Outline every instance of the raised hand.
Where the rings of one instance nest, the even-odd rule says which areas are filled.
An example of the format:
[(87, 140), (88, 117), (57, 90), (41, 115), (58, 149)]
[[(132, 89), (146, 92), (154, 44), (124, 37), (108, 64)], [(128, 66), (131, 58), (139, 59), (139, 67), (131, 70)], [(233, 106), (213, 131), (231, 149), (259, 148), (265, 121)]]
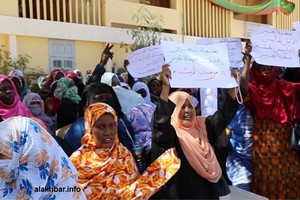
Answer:
[(162, 73), (161, 71), (160, 76), (162, 83), (163, 87), (164, 85), (166, 86), (170, 86), (169, 78), (170, 80), (171, 78), (171, 72), (169, 68), (169, 65), (168, 64), (164, 64), (162, 67)]
[(113, 46), (112, 44), (108, 43), (102, 53), (101, 57), (100, 64), (104, 66), (106, 65), (109, 59), (113, 59), (113, 54), (114, 54), (111, 50)]
[(244, 52), (242, 52), (243, 56), (243, 62), (246, 64), (250, 64), (251, 58), (252, 60), (252, 55), (250, 54), (252, 51), (252, 46), (251, 42), (247, 42), (244, 49)]
[(169, 79), (171, 79), (171, 69), (170, 71), (169, 66), (168, 64), (164, 64), (162, 67), (162, 72), (160, 74), (160, 79), (162, 83), (162, 88), (160, 96), (160, 98), (166, 101), (168, 101), (168, 97), (170, 89), (170, 84)]

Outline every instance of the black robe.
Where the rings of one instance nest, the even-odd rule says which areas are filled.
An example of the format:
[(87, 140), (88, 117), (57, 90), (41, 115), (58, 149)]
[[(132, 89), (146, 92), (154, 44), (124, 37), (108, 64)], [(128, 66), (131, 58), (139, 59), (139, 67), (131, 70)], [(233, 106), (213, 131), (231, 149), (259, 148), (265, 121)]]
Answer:
[[(179, 170), (155, 195), (150, 198), (155, 199), (219, 199), (220, 193), (220, 186), (223, 187), (225, 183), (223, 178), (220, 179), (218, 183), (213, 183), (200, 176), (191, 166), (187, 160), (181, 147), (174, 128), (170, 123), (172, 113), (175, 108), (175, 104), (169, 100), (169, 103), (159, 98), (158, 104), (154, 113), (152, 121), (152, 142), (151, 157), (152, 161), (159, 157), (165, 151), (170, 148), (175, 147), (179, 158), (181, 159), (181, 166)], [(220, 134), (224, 134), (224, 130), (235, 115), (238, 108), (239, 104), (227, 94), (224, 104), (219, 110), (212, 115), (207, 117), (205, 123), (209, 141), (213, 147), (219, 135)]]

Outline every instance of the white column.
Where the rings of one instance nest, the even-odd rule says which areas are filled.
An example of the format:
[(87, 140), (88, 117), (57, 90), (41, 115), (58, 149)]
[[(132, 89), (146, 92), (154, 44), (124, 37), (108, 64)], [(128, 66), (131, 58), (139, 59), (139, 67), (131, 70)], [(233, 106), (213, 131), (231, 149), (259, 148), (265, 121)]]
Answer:
[(9, 52), (10, 50), (12, 60), (16, 60), (18, 59), (17, 44), (16, 35), (9, 35), (9, 46), (10, 44), (9, 48)]

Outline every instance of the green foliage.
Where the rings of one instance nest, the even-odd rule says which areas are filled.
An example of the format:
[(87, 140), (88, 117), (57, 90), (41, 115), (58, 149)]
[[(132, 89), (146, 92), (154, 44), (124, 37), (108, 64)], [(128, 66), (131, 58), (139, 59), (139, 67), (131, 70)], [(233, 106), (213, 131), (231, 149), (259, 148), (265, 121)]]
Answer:
[(17, 69), (21, 71), (25, 74), (42, 74), (44, 73), (42, 69), (39, 66), (35, 68), (32, 68), (28, 66), (31, 56), (27, 54), (23, 55), (19, 55), (17, 59), (13, 59), (11, 56), (11, 52), (0, 48), (0, 73), (3, 74), (7, 75), (8, 73), (14, 69)]
[(134, 51), (144, 47), (161, 44), (160, 43), (161, 37), (161, 32), (163, 32), (162, 24), (164, 24), (164, 21), (162, 16), (157, 16), (153, 14), (147, 9), (147, 5), (151, 4), (150, 3), (150, 2), (146, 0), (141, 0), (142, 5), (132, 17), (132, 20), (135, 21), (135, 22), (138, 27), (137, 29), (133, 29), (129, 31), (126, 32), (131, 35), (133, 40), (133, 44), (129, 46), (129, 45), (122, 43), (121, 46), (126, 48), (126, 52), (128, 52), (128, 48), (132, 51)]
[(0, 49), (0, 72), (1, 74), (5, 74), (7, 75), (11, 70), (10, 60), (11, 60), (10, 56), (10, 52), (6, 51), (2, 49)]

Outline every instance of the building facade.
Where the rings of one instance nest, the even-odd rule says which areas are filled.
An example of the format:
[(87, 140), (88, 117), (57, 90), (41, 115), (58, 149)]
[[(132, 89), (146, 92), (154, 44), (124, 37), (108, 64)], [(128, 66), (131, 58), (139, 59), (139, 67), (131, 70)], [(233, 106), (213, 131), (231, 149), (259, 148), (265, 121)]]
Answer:
[[(19, 54), (32, 56), (29, 64), (31, 68), (40, 67), (46, 74), (54, 67), (61, 67), (67, 70), (80, 69), (83, 73), (87, 70), (93, 69), (100, 59), (101, 53), (108, 42), (114, 44), (114, 59), (108, 63), (108, 69), (123, 67), (123, 61), (127, 53), (125, 48), (120, 48), (120, 44), (132, 44), (133, 40), (129, 30), (142, 26), (132, 16), (137, 14), (144, 5), (138, 0), (22, 0), (0, 0), (0, 48), (10, 51), (12, 58), (17, 58)], [(174, 41), (194, 44), (198, 37), (239, 37), (243, 39), (248, 39), (257, 26), (270, 26), (276, 28), (292, 30), (292, 22), (300, 20), (300, 8), (298, 0), (289, 0), (296, 5), (294, 12), (287, 16), (280, 12), (275, 12), (269, 15), (255, 16), (235, 13), (213, 5), (209, 0), (150, 0), (150, 5), (145, 6), (148, 13), (159, 18), (165, 36), (169, 37)], [(248, 6), (258, 4), (261, 0), (230, 0)]]

